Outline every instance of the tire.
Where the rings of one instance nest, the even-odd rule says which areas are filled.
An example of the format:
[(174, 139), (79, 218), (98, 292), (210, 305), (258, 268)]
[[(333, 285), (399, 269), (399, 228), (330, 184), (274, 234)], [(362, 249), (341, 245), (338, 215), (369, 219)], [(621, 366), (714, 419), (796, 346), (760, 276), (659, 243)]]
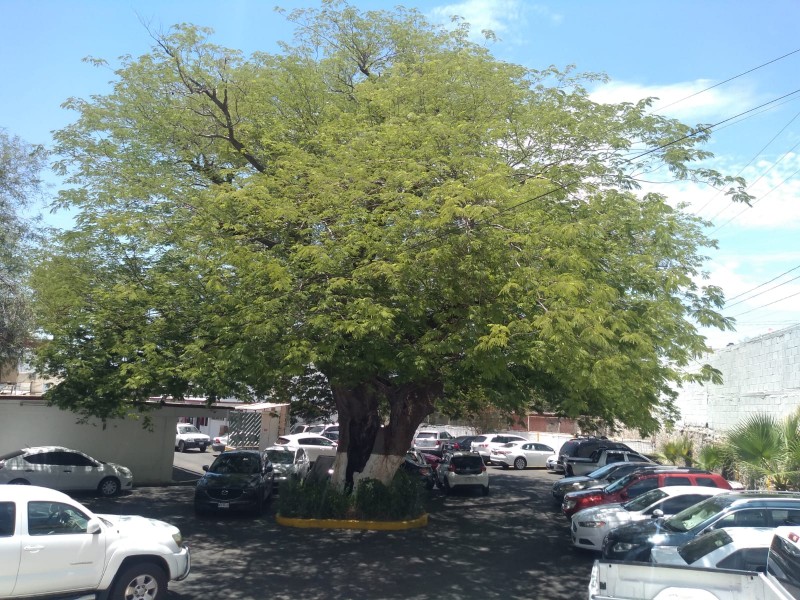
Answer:
[(565, 473), (565, 477), (572, 477), (574, 476), (574, 472), (571, 466), (568, 465), (566, 468)]
[(527, 464), (526, 459), (523, 457), (517, 457), (514, 461), (514, 468), (518, 470), (522, 470), (526, 468)]
[(502, 467), (505, 471), (506, 470), (509, 468), (509, 465), (504, 463), (503, 462)]
[(98, 491), (101, 496), (108, 497), (115, 496), (119, 494), (121, 490), (121, 483), (116, 477), (106, 477), (98, 484)]
[(178, 451), (182, 453), (185, 453), (186, 451), (186, 445), (184, 441), (182, 439), (178, 444)]
[(9, 485), (30, 485), (30, 482), (25, 479), (19, 478), (13, 480), (9, 482)]
[(118, 574), (109, 600), (165, 600), (167, 596), (167, 576), (161, 568), (151, 563), (140, 563), (131, 565)]
[(203, 445), (200, 446), (200, 451), (204, 453), (206, 452), (207, 448), (207, 446)]
[(482, 488), (482, 495), (484, 496), (488, 496), (489, 494), (490, 489), (488, 485)]

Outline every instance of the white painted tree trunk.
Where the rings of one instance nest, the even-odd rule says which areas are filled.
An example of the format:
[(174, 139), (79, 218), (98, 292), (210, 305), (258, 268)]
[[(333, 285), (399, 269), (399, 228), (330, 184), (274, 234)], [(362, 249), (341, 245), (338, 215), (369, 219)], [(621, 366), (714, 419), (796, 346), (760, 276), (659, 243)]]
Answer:
[[(376, 479), (387, 485), (391, 482), (397, 469), (404, 459), (404, 456), (389, 455), (385, 455), (373, 453), (369, 458), (362, 472), (354, 474), (354, 486), (357, 486), (359, 481), (363, 479)], [(347, 464), (347, 455), (344, 453), (338, 453), (334, 463), (334, 471), (331, 481), (334, 486), (343, 489), (345, 484), (345, 479)]]

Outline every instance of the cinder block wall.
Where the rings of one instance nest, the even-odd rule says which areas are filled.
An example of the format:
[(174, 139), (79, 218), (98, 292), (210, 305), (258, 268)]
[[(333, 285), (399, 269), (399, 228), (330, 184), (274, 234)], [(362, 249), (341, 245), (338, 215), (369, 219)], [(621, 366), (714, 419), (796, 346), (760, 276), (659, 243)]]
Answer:
[(800, 325), (758, 337), (744, 343), (719, 350), (701, 361), (710, 364), (722, 372), (724, 383), (720, 385), (707, 384), (703, 386), (691, 383), (680, 390), (677, 405), (681, 412), (679, 427), (695, 429), (709, 429), (715, 434), (724, 433), (752, 414), (765, 413), (781, 418), (800, 408)]

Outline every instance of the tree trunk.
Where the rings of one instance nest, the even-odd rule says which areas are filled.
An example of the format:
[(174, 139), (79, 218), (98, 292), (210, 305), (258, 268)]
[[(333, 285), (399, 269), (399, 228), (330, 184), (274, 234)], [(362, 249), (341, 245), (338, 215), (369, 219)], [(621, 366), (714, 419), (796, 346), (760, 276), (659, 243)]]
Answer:
[[(412, 443), (413, 436), (417, 428), (427, 416), (433, 412), (436, 398), (441, 397), (442, 387), (439, 383), (420, 383), (395, 386), (375, 380), (352, 387), (331, 386), (339, 413), (340, 438), (332, 482), (339, 487), (350, 488), (360, 479), (377, 479), (388, 486)], [(387, 400), (390, 408), (389, 421), (382, 428), (379, 408), (381, 399)]]

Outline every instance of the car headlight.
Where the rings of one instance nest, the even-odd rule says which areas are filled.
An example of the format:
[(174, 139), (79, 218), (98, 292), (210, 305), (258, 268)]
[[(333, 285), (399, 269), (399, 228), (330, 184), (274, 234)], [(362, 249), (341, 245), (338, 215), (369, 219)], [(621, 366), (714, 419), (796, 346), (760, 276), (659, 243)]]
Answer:
[(636, 544), (622, 542), (618, 542), (613, 545), (611, 549), (613, 553), (623, 553), (628, 552), (636, 547)]
[(579, 521), (578, 524), (580, 527), (589, 528), (595, 528), (604, 527), (607, 523), (604, 521)]
[(565, 500), (563, 504), (563, 508), (568, 510), (572, 508), (576, 505), (576, 501), (574, 500)]
[(183, 546), (183, 541), (182, 534), (179, 532), (172, 534), (172, 538), (176, 544), (179, 549)]

